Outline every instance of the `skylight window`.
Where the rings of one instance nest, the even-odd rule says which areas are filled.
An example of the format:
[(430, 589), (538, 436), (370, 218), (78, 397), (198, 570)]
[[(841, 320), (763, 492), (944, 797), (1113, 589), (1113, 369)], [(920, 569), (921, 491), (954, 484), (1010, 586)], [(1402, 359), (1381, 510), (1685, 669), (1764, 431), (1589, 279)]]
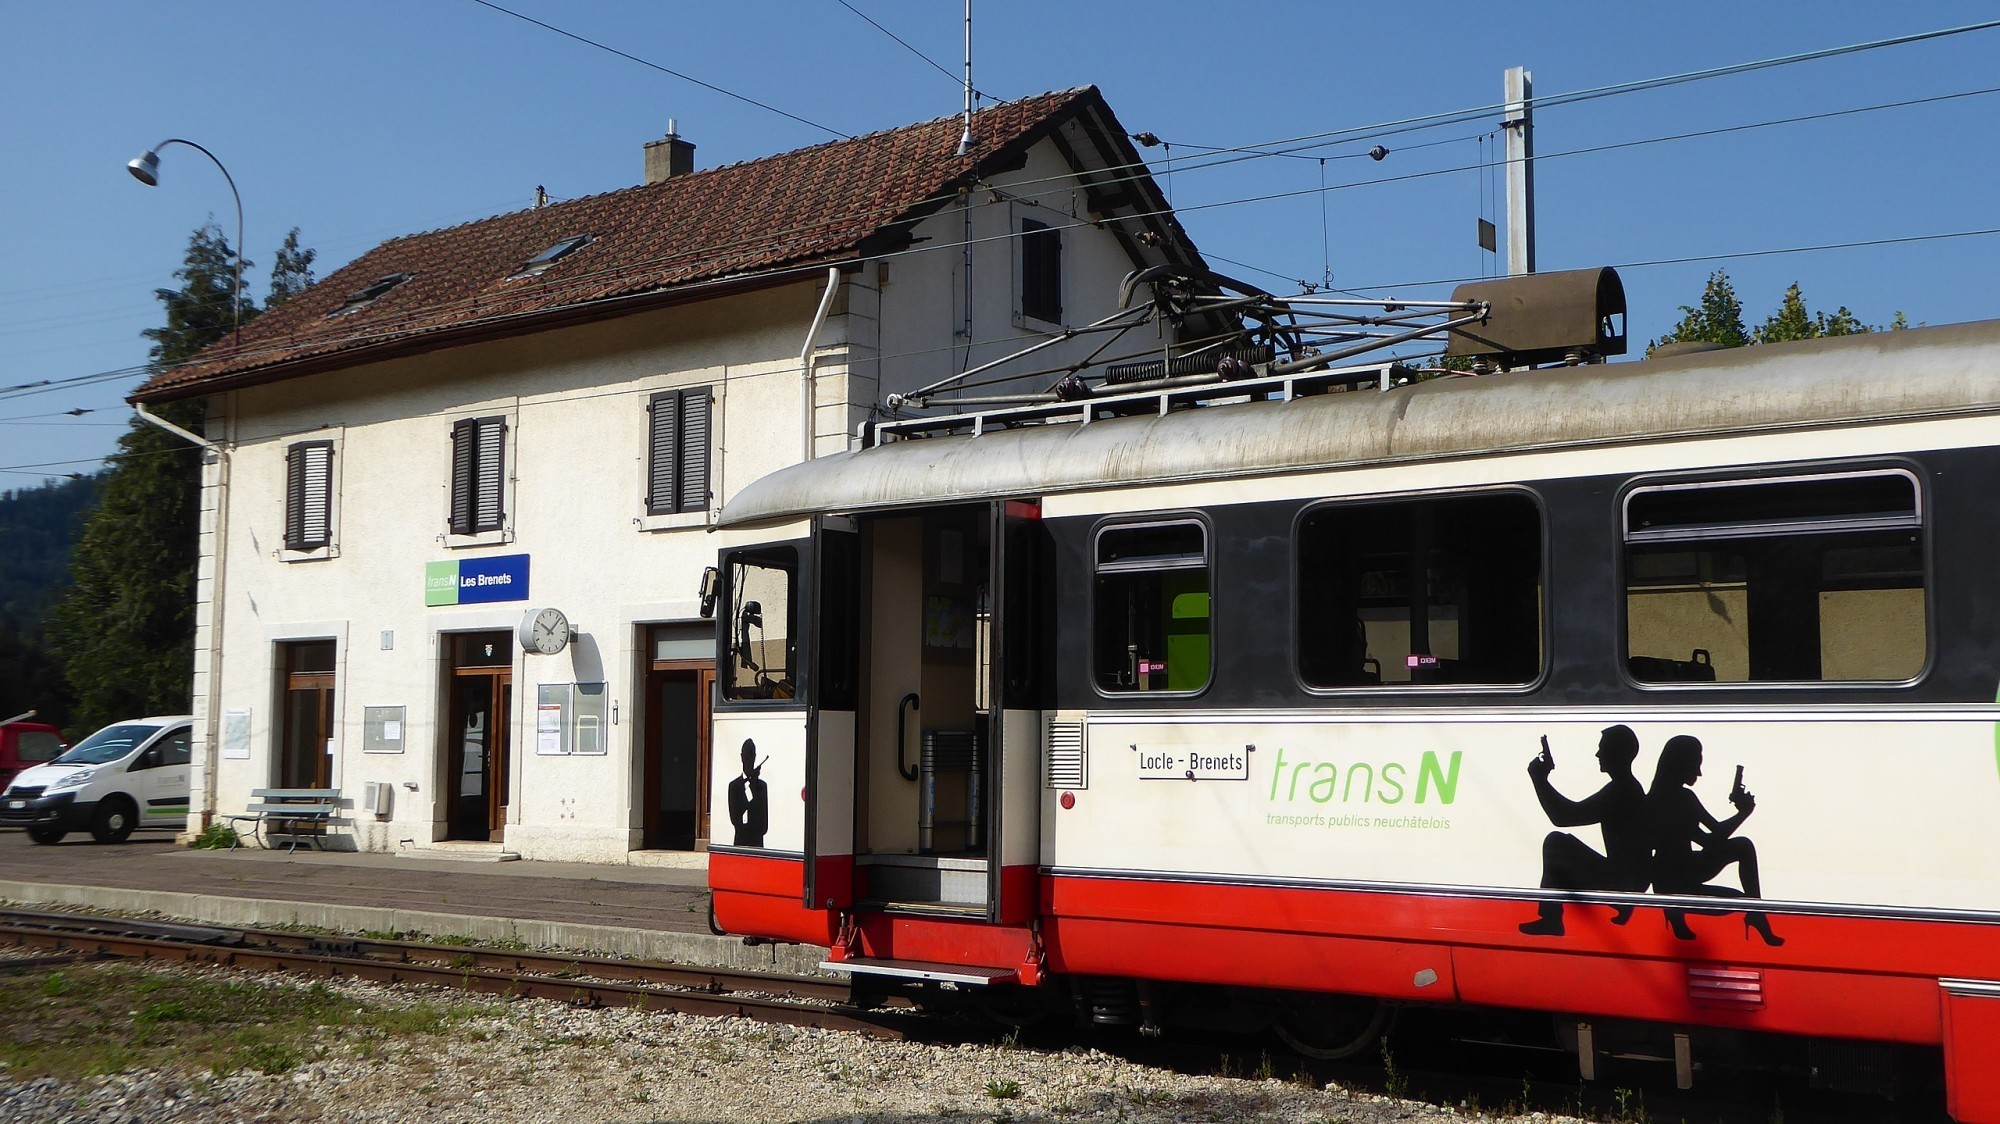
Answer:
[(408, 273), (399, 273), (384, 276), (367, 286), (348, 296), (341, 306), (328, 314), (328, 318), (339, 317), (353, 313), (369, 305), (410, 279), (412, 275)]
[(566, 238), (548, 247), (527, 261), (522, 268), (507, 279), (514, 280), (529, 278), (538, 276), (566, 256), (594, 241), (594, 236), (586, 234)]

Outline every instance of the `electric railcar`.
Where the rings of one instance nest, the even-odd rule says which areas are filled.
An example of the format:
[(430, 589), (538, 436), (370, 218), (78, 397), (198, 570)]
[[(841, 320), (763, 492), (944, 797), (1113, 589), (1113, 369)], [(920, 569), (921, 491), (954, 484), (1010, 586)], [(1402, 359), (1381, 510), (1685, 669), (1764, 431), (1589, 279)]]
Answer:
[(830, 946), (829, 966), (879, 984), (945, 981), (1017, 1010), (1044, 995), (1103, 1021), (1155, 1026), (1220, 995), (1307, 1052), (1331, 1057), (1365, 1045), (1385, 1006), (1438, 1003), (1553, 1012), (1585, 1069), (1622, 1034), (1653, 1034), (1681, 1065), (1750, 1031), (1797, 1037), (1827, 1081), (1858, 1079), (1873, 1051), (1941, 1050), (1949, 1110), (1962, 1121), (2000, 1121), (2000, 916), (2000, 491), (2000, 321), (1707, 353), (1404, 383), (1393, 365), (1110, 394), (1042, 407), (887, 426), (868, 447), (778, 471), (727, 504), (720, 557), (718, 757), (713, 805), (731, 811), (710, 852), (715, 919), (728, 933)]

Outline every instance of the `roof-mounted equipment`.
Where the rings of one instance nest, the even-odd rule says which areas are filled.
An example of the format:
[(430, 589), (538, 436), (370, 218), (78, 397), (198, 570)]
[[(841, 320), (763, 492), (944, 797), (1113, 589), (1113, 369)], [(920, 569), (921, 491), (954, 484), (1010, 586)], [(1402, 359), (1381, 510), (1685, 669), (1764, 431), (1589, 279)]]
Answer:
[(1484, 302), (1490, 306), (1485, 321), (1457, 328), (1450, 336), (1446, 358), (1466, 358), (1508, 369), (1558, 362), (1574, 365), (1626, 354), (1626, 300), (1621, 280), (1613, 268), (1601, 268), (1523, 275), (1464, 284), (1453, 290), (1452, 301)]

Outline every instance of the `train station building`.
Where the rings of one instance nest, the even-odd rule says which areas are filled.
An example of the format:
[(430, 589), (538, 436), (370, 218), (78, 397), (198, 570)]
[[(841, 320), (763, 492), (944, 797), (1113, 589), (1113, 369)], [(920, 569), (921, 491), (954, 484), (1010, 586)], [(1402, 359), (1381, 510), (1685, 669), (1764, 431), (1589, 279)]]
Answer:
[(708, 532), (728, 497), (768, 471), (849, 447), (861, 427), (884, 416), (889, 398), (1047, 340), (1035, 370), (996, 369), (1001, 388), (1043, 389), (1103, 341), (1068, 332), (1117, 310), (1121, 279), (1137, 268), (1202, 265), (1127, 135), (1096, 88), (1080, 88), (724, 167), (696, 170), (693, 144), (673, 134), (645, 146), (644, 184), (386, 241), (186, 365), (159, 372), (132, 396), (141, 408), (188, 399), (205, 402), (203, 506), (193, 701), (196, 724), (190, 831), (243, 811), (267, 788), (338, 788), (333, 844), (358, 850), (620, 863), (703, 849), (711, 831), (709, 713), (718, 649), (700, 590), (717, 550)]

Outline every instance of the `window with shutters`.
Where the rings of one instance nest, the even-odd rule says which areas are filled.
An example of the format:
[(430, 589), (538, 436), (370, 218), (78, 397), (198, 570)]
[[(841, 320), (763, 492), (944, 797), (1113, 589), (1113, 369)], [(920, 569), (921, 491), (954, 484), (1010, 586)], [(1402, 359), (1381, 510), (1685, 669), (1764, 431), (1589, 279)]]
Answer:
[(454, 535), (474, 535), (504, 529), (506, 473), (505, 458), (507, 427), (503, 416), (459, 420), (453, 425), (450, 518), (450, 532)]
[(652, 396), (649, 403), (649, 431), (647, 489), (647, 514), (658, 515), (704, 512), (710, 505), (710, 463), (712, 403), (712, 388), (704, 386), (663, 392)]
[(1037, 321), (1049, 325), (1061, 325), (1064, 318), (1060, 230), (1046, 223), (1023, 218), (1017, 220), (1016, 243), (1016, 322)]
[(284, 549), (293, 552), (313, 552), (326, 550), (332, 543), (334, 446), (331, 441), (315, 441), (295, 444), (287, 449), (287, 475)]

